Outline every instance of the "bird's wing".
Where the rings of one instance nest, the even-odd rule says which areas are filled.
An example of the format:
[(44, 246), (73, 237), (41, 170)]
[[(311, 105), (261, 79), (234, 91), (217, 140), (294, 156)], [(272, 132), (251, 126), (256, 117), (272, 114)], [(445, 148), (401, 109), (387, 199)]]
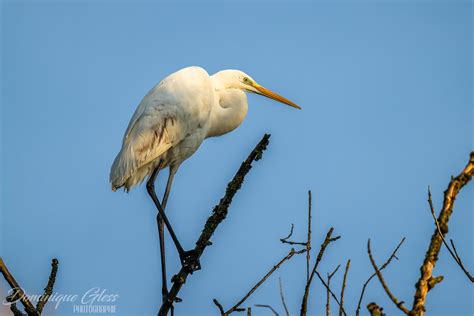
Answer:
[(168, 104), (157, 104), (145, 106), (139, 115), (131, 123), (127, 132), (124, 137), (122, 148), (115, 160), (112, 167), (110, 177), (110, 181), (114, 187), (120, 187), (136, 170), (152, 161), (161, 155), (184, 138), (187, 132), (186, 126), (181, 123), (179, 107)]
[[(124, 134), (123, 143), (125, 143), (132, 130), (140, 117), (156, 103), (168, 104), (171, 106), (182, 107), (185, 112), (192, 111), (201, 98), (202, 102), (206, 98), (210, 98), (205, 94), (210, 94), (212, 87), (208, 73), (200, 67), (191, 66), (180, 70), (168, 76), (150, 90), (140, 103), (132, 117)], [(187, 118), (192, 120), (192, 117)]]
[(156, 159), (170, 148), (183, 140), (189, 133), (193, 133), (198, 127), (204, 125), (210, 113), (210, 104), (212, 96), (212, 86), (205, 71), (196, 67), (191, 67), (180, 71), (167, 77), (150, 91), (141, 102), (130, 121), (124, 136), (121, 150), (115, 159), (110, 172), (110, 181), (113, 188), (121, 187), (136, 170)]

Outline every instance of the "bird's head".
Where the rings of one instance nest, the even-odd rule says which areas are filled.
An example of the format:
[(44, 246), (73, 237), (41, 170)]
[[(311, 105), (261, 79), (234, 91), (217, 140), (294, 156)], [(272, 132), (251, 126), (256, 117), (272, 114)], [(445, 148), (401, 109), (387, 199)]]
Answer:
[(282, 96), (264, 87), (259, 84), (251, 77), (245, 73), (239, 70), (224, 70), (217, 73), (212, 76), (217, 82), (219, 86), (218, 88), (225, 89), (229, 88), (240, 89), (246, 92), (254, 93), (262, 95), (269, 98), (288, 105), (298, 109), (302, 109), (298, 105)]

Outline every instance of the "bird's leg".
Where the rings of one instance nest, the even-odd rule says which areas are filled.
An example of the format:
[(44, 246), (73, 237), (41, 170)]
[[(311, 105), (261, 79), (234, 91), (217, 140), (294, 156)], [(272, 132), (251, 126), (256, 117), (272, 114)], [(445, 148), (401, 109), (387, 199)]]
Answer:
[[(191, 250), (189, 251), (184, 251), (184, 253), (180, 253), (180, 259), (183, 266), (190, 267), (191, 271), (195, 271), (200, 269), (200, 264), (199, 259), (195, 251)], [(174, 177), (179, 166), (173, 165), (170, 167), (168, 180), (164, 196), (162, 203), (163, 209), (165, 209), (168, 198)]]
[(154, 184), (154, 183), (160, 167), (159, 165), (153, 172), (148, 181), (146, 186), (147, 190), (155, 205), (166, 226), (168, 229), (177, 249), (177, 250), (180, 254), (185, 252), (175, 234), (167, 217), (163, 209), (161, 204), (156, 196)]
[[(158, 211), (157, 218), (157, 222), (159, 238), (160, 252), (161, 265), (162, 279), (162, 298), (164, 302), (168, 294), (167, 284), (166, 269), (165, 247), (164, 232), (164, 223), (162, 217)], [(150, 187), (154, 193), (154, 183), (159, 172), (161, 166), (161, 162), (154, 171), (147, 182), (147, 189), (150, 194)], [(166, 206), (166, 201), (164, 196), (163, 200), (163, 210)], [(154, 200), (153, 196), (150, 197)]]
[(162, 285), (162, 296), (163, 302), (165, 301), (168, 294), (167, 281), (166, 266), (165, 249), (164, 228), (164, 222), (160, 214), (158, 212), (157, 217), (157, 223), (159, 236), (160, 254), (161, 263)]
[[(200, 269), (200, 263), (197, 256), (193, 250), (189, 251), (184, 251), (184, 253), (180, 253), (180, 259), (183, 265), (183, 266), (187, 266), (193, 271)], [(172, 165), (169, 170), (169, 175), (164, 195), (162, 202), (163, 209), (165, 209), (171, 188), (178, 166)], [(165, 225), (162, 219), (161, 219), (162, 223), (162, 227)], [(162, 217), (158, 213), (158, 216)]]
[(162, 296), (163, 302), (165, 301), (168, 294), (167, 282), (166, 269), (165, 246), (164, 233), (164, 223), (160, 215), (158, 213), (157, 218), (157, 223), (159, 236), (160, 252), (161, 265), (162, 283)]
[[(164, 222), (162, 217), (158, 211), (157, 218), (157, 223), (159, 235), (160, 248), (162, 277), (162, 291), (163, 303), (166, 299), (168, 294), (167, 281), (166, 266), (165, 249), (164, 226)], [(177, 169), (172, 165), (169, 170), (169, 174), (165, 191), (162, 201), (162, 207), (165, 211), (167, 203), (172, 183)]]
[(146, 186), (149, 194), (158, 210), (158, 211), (164, 222), (178, 251), (182, 265), (185, 268), (191, 271), (195, 271), (200, 269), (200, 266), (197, 254), (193, 250), (189, 251), (184, 251), (172, 228), (170, 223), (156, 195), (154, 185), (155, 180), (160, 167), (160, 164), (153, 172), (148, 181)]

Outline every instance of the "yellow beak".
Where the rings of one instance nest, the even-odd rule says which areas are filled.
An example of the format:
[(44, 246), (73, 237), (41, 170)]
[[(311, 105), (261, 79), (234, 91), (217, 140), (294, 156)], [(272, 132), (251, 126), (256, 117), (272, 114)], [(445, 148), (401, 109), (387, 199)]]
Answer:
[(282, 96), (278, 95), (278, 94), (267, 89), (255, 83), (252, 85), (258, 92), (258, 93), (262, 95), (277, 101), (288, 105), (298, 109), (302, 109), (298, 105), (289, 100)]

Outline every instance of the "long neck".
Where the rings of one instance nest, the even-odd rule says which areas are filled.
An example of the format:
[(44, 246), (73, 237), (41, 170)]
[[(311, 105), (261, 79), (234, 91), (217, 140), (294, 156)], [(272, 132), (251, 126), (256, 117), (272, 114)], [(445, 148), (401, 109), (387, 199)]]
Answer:
[(216, 91), (217, 98), (211, 111), (210, 118), (210, 124), (206, 138), (207, 137), (219, 136), (227, 133), (238, 127), (243, 122), (248, 110), (247, 96), (241, 89), (236, 89), (228, 88)]

